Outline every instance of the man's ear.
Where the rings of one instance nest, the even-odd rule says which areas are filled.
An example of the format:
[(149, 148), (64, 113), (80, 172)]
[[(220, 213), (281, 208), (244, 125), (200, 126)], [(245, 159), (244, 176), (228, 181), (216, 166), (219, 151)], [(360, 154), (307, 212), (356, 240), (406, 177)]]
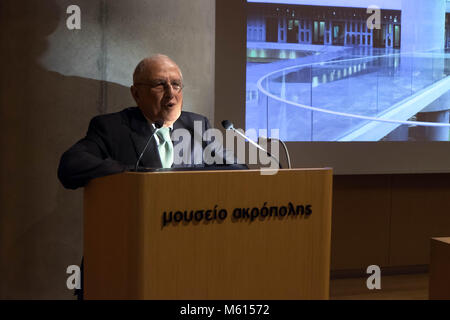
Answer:
[(133, 84), (130, 88), (130, 91), (136, 103), (138, 104), (139, 98), (139, 93), (137, 89)]

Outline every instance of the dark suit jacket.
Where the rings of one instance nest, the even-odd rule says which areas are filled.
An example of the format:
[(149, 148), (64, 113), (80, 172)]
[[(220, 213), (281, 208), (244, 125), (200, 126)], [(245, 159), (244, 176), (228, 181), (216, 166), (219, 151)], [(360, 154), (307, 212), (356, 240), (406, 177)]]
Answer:
[[(134, 168), (138, 158), (152, 133), (152, 129), (138, 107), (131, 107), (118, 112), (94, 117), (91, 121), (86, 137), (80, 140), (62, 155), (58, 170), (58, 176), (65, 188), (75, 189), (86, 185), (91, 179), (121, 172)], [(189, 112), (182, 112), (180, 117), (173, 123), (173, 130), (184, 128), (191, 134), (191, 162), (180, 166), (206, 166), (204, 162), (195, 164), (194, 159), (194, 145), (197, 144), (196, 150), (199, 151), (198, 144), (201, 144), (201, 152), (206, 147), (207, 143), (202, 141), (194, 141), (194, 126), (194, 121), (201, 121), (203, 133), (210, 128), (209, 121), (203, 116)], [(140, 162), (140, 166), (145, 167), (160, 168), (162, 167), (155, 139), (152, 140)], [(179, 142), (175, 141), (174, 148)]]

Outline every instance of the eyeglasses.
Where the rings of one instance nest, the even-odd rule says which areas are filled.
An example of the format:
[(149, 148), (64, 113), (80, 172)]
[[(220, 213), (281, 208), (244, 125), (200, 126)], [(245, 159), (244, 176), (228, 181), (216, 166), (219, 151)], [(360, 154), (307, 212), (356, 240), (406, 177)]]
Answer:
[(173, 91), (177, 93), (180, 93), (184, 87), (181, 81), (173, 81), (169, 84), (168, 82), (164, 81), (153, 81), (155, 82), (145, 83), (135, 83), (134, 85), (136, 86), (141, 85), (145, 86), (149, 86), (153, 91), (158, 92), (163, 92), (169, 89), (169, 85)]

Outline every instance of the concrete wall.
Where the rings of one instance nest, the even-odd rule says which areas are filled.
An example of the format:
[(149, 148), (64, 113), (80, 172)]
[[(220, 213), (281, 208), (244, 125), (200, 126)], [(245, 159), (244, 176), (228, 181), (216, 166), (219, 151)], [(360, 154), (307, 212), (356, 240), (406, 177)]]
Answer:
[(403, 52), (425, 51), (443, 49), (445, 36), (445, 22), (446, 0), (429, 0), (425, 1), (419, 0), (402, 0), (401, 35), (401, 48)]
[[(64, 0), (28, 1), (1, 0), (0, 5), (0, 59), (1, 63), (0, 92), (0, 125), (2, 129), (0, 167), (0, 299), (72, 299), (72, 293), (66, 287), (66, 266), (80, 263), (82, 254), (82, 190), (70, 191), (63, 189), (56, 177), (57, 166), (61, 153), (85, 134), (89, 120), (97, 114), (117, 111), (134, 104), (129, 91), (134, 67), (142, 57), (161, 52), (172, 57), (182, 69), (185, 81), (185, 109), (206, 115), (213, 121), (215, 0), (86, 0), (68, 1)], [(66, 26), (66, 8), (71, 4), (77, 4), (81, 9), (81, 30), (68, 30)]]

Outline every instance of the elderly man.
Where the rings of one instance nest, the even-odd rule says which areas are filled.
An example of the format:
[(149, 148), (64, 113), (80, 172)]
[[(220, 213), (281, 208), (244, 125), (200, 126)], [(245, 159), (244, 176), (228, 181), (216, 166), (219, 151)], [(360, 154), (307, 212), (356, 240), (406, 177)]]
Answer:
[[(171, 138), (171, 132), (178, 129), (184, 129), (194, 138), (194, 131), (200, 127), (203, 132), (210, 128), (208, 120), (204, 117), (194, 113), (182, 111), (183, 99), (183, 85), (181, 71), (174, 61), (163, 55), (157, 55), (141, 61), (137, 66), (133, 75), (133, 84), (130, 89), (138, 107), (127, 108), (120, 112), (98, 116), (91, 120), (86, 137), (79, 141), (67, 151), (62, 156), (58, 170), (58, 176), (63, 185), (67, 188), (74, 189), (86, 185), (91, 179), (107, 175), (118, 173), (134, 168), (138, 160), (143, 167), (161, 168), (202, 166), (206, 165), (202, 159), (200, 163), (194, 159), (195, 143), (200, 143), (200, 150), (205, 149), (207, 142), (191, 140), (191, 161), (180, 164), (174, 163), (174, 143)], [(152, 139), (149, 138), (155, 133)]]

